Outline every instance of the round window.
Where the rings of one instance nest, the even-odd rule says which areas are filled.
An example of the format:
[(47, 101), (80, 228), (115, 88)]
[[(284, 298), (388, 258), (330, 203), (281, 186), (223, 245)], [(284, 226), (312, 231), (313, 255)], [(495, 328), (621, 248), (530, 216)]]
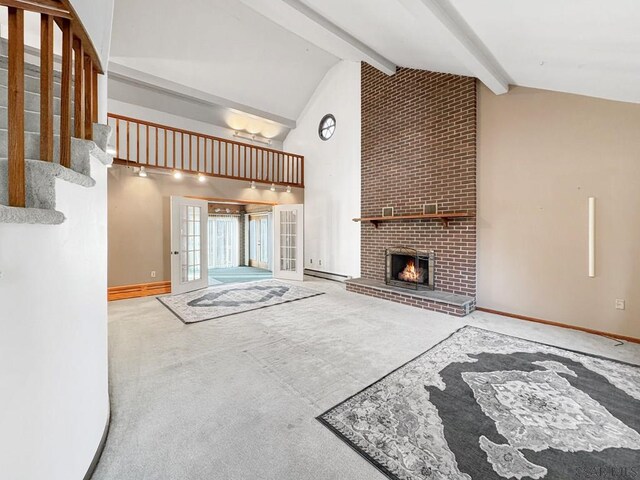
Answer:
[(321, 140), (325, 141), (330, 139), (333, 135), (335, 131), (336, 127), (336, 122), (335, 117), (331, 114), (327, 114), (321, 119), (319, 126), (319, 135)]

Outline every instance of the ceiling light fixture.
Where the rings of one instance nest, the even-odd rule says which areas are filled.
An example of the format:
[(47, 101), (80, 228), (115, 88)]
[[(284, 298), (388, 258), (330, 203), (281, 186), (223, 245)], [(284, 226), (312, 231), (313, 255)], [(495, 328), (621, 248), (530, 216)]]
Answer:
[(272, 145), (272, 140), (268, 138), (259, 135), (238, 131), (234, 131), (234, 137), (240, 138), (268, 145)]
[(254, 190), (258, 187), (256, 187), (256, 182), (254, 181), (252, 181), (250, 187), (250, 188)]
[(286, 191), (287, 193), (291, 193), (292, 189), (291, 190), (291, 186), (287, 186)]
[(183, 178), (182, 177), (182, 172), (178, 170), (175, 170), (173, 174), (174, 178), (179, 179)]
[(275, 184), (272, 183), (270, 189), (270, 191), (275, 192), (276, 190)]
[(140, 167), (139, 171), (138, 172), (138, 176), (144, 178), (146, 178), (148, 176), (146, 171), (145, 168), (146, 167)]
[(198, 174), (198, 178), (199, 182), (205, 182), (206, 180), (206, 176), (202, 174)]

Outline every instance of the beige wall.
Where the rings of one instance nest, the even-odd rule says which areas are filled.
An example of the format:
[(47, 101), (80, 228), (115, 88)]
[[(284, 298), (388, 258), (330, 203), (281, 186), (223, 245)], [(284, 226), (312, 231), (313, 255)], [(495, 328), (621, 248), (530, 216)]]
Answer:
[[(196, 196), (220, 198), (250, 202), (269, 202), (281, 204), (296, 203), (303, 203), (304, 193), (303, 189), (293, 188), (291, 194), (283, 191), (272, 192), (264, 185), (254, 190), (250, 189), (248, 183), (235, 180), (209, 178), (203, 185), (191, 176), (176, 180), (172, 176), (150, 173), (147, 178), (140, 178), (129, 168), (122, 166), (115, 166), (109, 170), (108, 187), (108, 227), (109, 245), (108, 282), (109, 286), (116, 286), (170, 280), (170, 196)], [(151, 277), (151, 271), (156, 271), (156, 278)]]
[[(640, 105), (614, 102), (573, 95), (515, 87), (507, 95), (495, 96), (482, 85), (479, 89), (478, 186), (478, 306), (640, 338)], [(592, 196), (597, 198), (596, 278), (588, 278), (587, 198)], [(614, 300), (626, 299), (626, 311), (615, 310)]]

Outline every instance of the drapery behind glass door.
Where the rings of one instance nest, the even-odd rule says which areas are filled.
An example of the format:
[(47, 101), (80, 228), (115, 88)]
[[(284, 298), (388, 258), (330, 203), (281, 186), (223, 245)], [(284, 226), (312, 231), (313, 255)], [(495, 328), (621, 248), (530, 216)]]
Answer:
[(209, 260), (208, 265), (209, 268), (229, 268), (239, 266), (239, 217), (235, 216), (209, 216), (208, 223), (209, 235), (208, 256)]

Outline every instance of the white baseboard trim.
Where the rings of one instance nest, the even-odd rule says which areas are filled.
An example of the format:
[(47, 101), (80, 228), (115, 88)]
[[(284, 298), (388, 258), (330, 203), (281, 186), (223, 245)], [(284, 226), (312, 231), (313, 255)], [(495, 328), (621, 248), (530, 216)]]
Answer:
[(310, 269), (304, 269), (304, 274), (310, 276), (321, 278), (334, 281), (343, 282), (352, 278), (352, 277), (344, 275), (327, 272)]

